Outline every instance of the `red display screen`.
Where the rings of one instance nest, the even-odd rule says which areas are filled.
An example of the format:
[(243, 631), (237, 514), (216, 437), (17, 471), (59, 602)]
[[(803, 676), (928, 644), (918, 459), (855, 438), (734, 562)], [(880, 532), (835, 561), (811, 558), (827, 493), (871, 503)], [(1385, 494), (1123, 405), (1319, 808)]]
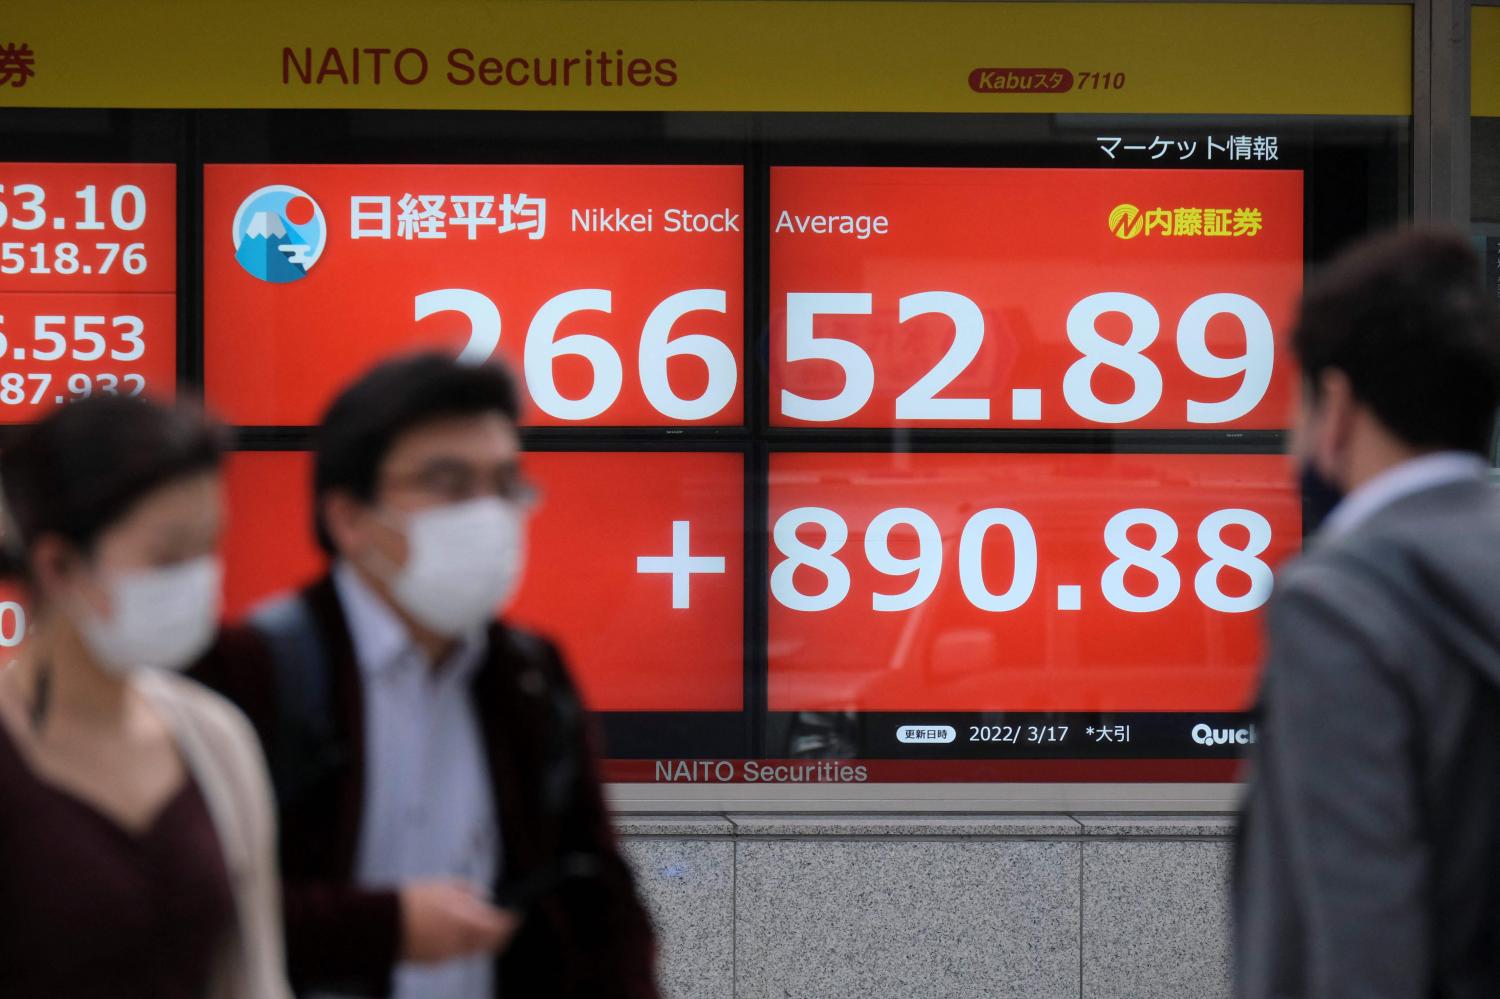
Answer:
[(1259, 609), (1271, 593), (1273, 569), (1300, 544), (1301, 512), (1284, 457), (1239, 455), (809, 454), (773, 455), (770, 476), (769, 706), (772, 711), (919, 711), (1000, 712), (1235, 711), (1247, 708), (1259, 650)]
[(4, 163), (0, 165), (0, 361), (0, 423), (26, 423), (54, 405), (95, 394), (150, 395), (169, 399), (176, 393), (177, 239), (175, 165), (165, 164), (77, 163)]
[(441, 349), (475, 362), (502, 356), (521, 377), (528, 400), (526, 423), (544, 426), (731, 426), (743, 423), (743, 175), (741, 166), (463, 166), (209, 165), (204, 168), (205, 395), (210, 406), (239, 426), (315, 424), (338, 388), (380, 359), (423, 348)]
[[(1257, 671), (1259, 616), (1278, 564), (1301, 544), (1301, 510), (1286, 460), (1265, 452), (1294, 407), (1295, 377), (1283, 340), (1303, 276), (1303, 174), (1297, 170), (771, 167), (765, 215), (744, 220), (742, 168), (699, 166), (208, 166), (205, 170), (205, 388), (208, 402), (240, 426), (311, 425), (339, 386), (378, 359), (428, 346), (474, 361), (503, 357), (524, 383), (527, 427), (546, 427), (553, 443), (525, 458), (545, 497), (531, 524), (529, 565), (508, 619), (559, 640), (591, 708), (622, 717), (627, 745), (667, 745), (674, 725), (736, 757), (946, 760), (967, 774), (1012, 751), (1040, 759), (1201, 756), (1181, 718), (1227, 724), (1248, 705)], [(231, 462), (230, 613), (323, 570), (311, 541), (307, 457), (240, 453)], [(1250, 454), (1222, 441), (1195, 454), (980, 444), (979, 432), (1215, 431), (1260, 438)], [(745, 230), (766, 237), (765, 367), (746, 362)], [(683, 449), (661, 443), (697, 426), (744, 438)], [(755, 750), (738, 722), (766, 719)], [(927, 431), (935, 447), (902, 444), (906, 429)], [(746, 419), (750, 392), (764, 400), (763, 422)], [(868, 438), (856, 453), (841, 443), (853, 429)]]
[[(165, 109), (125, 114), (19, 108), (10, 145), (30, 162), (0, 163), (0, 446), (56, 404), (112, 391), (198, 401), (229, 429), (226, 612), (230, 620), (329, 571), (313, 530), (312, 468), (320, 421), (337, 394), (381, 362), (425, 351), (509, 368), (519, 389), (523, 474), (539, 487), (522, 583), (504, 618), (557, 641), (584, 696), (610, 777), (659, 783), (1226, 779), (1244, 751), (1272, 574), (1303, 542), (1296, 476), (1284, 456), (1301, 389), (1288, 340), (1306, 274), (1366, 234), (1400, 223), (1409, 201), (1410, 119), (1128, 115), (967, 115), (722, 112), (623, 114)], [(0, 668), (24, 640), (25, 608), (0, 588)]]
[[(526, 455), (526, 474), (537, 482), (543, 499), (531, 522), (528, 563), (521, 589), (507, 617), (560, 642), (589, 707), (603, 711), (739, 711), (743, 706), (744, 458), (736, 453), (545, 452)], [(266, 597), (309, 581), (323, 571), (324, 561), (312, 543), (311, 456), (303, 453), (237, 453), (228, 464), (230, 529), (226, 544), (228, 614), (236, 619)]]
[(1285, 427), (1294, 379), (1279, 341), (1301, 285), (1303, 266), (1303, 178), (1299, 171), (778, 167), (770, 175), (770, 419), (773, 426), (1190, 429), (1271, 429)]

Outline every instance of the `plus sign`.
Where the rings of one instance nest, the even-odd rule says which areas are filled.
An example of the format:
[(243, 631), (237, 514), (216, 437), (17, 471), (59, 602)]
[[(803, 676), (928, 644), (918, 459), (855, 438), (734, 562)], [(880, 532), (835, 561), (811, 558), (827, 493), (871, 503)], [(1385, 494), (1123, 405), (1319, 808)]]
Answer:
[(669, 574), (672, 578), (672, 607), (677, 610), (690, 608), (690, 584), (692, 575), (697, 573), (722, 574), (726, 571), (724, 557), (691, 556), (690, 551), (690, 521), (673, 521), (672, 555), (668, 556), (641, 556), (637, 558), (637, 574)]

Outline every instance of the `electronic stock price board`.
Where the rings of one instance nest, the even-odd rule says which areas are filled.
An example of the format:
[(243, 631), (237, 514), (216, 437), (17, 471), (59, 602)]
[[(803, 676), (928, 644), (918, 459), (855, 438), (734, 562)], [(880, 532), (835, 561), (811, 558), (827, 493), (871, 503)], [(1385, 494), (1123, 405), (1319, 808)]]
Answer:
[[(266, 433), (313, 424), (339, 386), (381, 357), (425, 347), (511, 367), (524, 389), (528, 473), (542, 487), (525, 584), (508, 616), (561, 639), (590, 706), (607, 720), (615, 777), (653, 780), (696, 757), (724, 756), (734, 780), (980, 779), (1145, 756), (1176, 760), (1161, 772), (1225, 755), (1254, 686), (1259, 623), (1277, 565), (1301, 545), (1301, 513), (1284, 458), (1263, 443), (1289, 424), (1297, 383), (1283, 340), (1303, 280), (1305, 207), (1302, 171), (787, 165), (766, 170), (760, 211), (747, 209), (745, 167), (735, 164), (470, 165), (209, 164), (204, 168), (204, 400), (230, 423)], [(236, 611), (319, 567), (309, 540), (284, 537), (309, 519), (307, 455), (276, 451), (234, 457), (230, 599)]]

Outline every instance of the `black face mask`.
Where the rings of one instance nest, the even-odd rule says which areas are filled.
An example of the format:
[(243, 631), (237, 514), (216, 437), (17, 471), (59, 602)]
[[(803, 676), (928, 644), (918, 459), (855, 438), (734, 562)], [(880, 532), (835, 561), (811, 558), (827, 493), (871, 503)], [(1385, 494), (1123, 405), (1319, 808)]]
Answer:
[(1330, 514), (1345, 499), (1345, 493), (1340, 487), (1317, 470), (1315, 463), (1309, 459), (1304, 459), (1300, 465), (1300, 483), (1302, 499), (1304, 537), (1310, 537), (1316, 533)]

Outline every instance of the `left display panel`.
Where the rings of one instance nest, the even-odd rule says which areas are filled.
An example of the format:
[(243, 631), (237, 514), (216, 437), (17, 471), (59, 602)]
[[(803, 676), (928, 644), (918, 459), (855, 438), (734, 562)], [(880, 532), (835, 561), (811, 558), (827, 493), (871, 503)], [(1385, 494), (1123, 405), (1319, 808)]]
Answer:
[(167, 400), (176, 395), (177, 349), (177, 219), (176, 164), (167, 163), (30, 163), (0, 163), (0, 382), (0, 425), (30, 422), (52, 406), (94, 394), (148, 395)]
[(551, 427), (737, 426), (743, 424), (743, 172), (735, 165), (289, 165), (207, 164), (204, 169), (204, 390), (208, 405), (240, 427), (314, 425), (339, 386), (371, 364), (397, 353), (427, 348), (448, 351), (471, 363), (501, 357), (521, 376), (527, 401), (524, 424)]

